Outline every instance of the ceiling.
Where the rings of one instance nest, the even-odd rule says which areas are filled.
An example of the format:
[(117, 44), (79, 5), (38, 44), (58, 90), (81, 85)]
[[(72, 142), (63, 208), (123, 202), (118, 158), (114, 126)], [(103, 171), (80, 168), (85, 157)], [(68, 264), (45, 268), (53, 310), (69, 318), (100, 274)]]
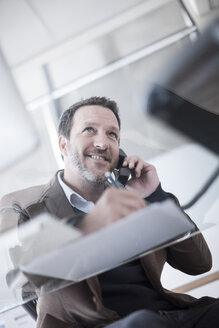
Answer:
[[(107, 21), (110, 29), (116, 28), (115, 21), (117, 17), (120, 22), (116, 25), (122, 25), (132, 20), (136, 17), (142, 16), (146, 11), (149, 12), (170, 2), (166, 0), (158, 1), (160, 0), (118, 0), (105, 1), (101, 0), (65, 0), (64, 2), (60, 0), (21, 0), (17, 1), (11, 0), (0, 0), (0, 44), (10, 67), (14, 68), (40, 55), (65, 43), (79, 35), (83, 35), (87, 31), (96, 27), (101, 27), (103, 23)], [(183, 0), (187, 7), (196, 19), (197, 24), (202, 27), (218, 14), (219, 0)]]
[[(182, 27), (182, 18), (177, 14), (168, 17), (167, 12), (176, 12), (180, 6), (180, 2), (176, 0), (115, 0), (108, 1), (98, 0), (64, 0), (21, 0), (17, 1), (11, 0), (0, 0), (0, 48), (11, 71), (16, 84), (25, 104), (45, 95), (49, 92), (43, 69), (45, 65), (48, 68), (54, 89), (58, 89), (90, 71), (104, 65), (108, 62), (120, 58), (145, 45), (146, 39), (148, 43), (163, 37), (162, 32), (167, 35)], [(201, 0), (197, 1), (183, 0), (200, 28), (204, 26), (219, 13), (217, 8), (218, 0), (211, 1)], [(152, 14), (160, 9), (160, 17), (149, 32), (145, 34), (144, 22), (145, 17), (149, 18)], [(95, 40), (105, 44), (105, 53), (100, 52), (96, 45)], [(134, 37), (138, 40), (138, 45), (133, 44)], [(69, 67), (74, 64), (73, 68), (69, 73)], [(114, 42), (114, 47), (106, 46)], [(84, 59), (82, 64), (78, 58)], [(92, 57), (92, 64), (89, 62)]]

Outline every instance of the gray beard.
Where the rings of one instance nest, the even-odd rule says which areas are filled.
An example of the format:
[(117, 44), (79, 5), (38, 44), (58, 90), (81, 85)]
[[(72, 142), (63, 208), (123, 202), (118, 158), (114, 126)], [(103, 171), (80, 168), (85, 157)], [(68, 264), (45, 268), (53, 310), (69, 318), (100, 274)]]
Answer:
[[(78, 153), (71, 154), (73, 153), (69, 152), (69, 160), (72, 167), (73, 168), (77, 168), (82, 178), (84, 178), (86, 181), (97, 184), (101, 184), (105, 183), (106, 179), (104, 174), (100, 176), (95, 174), (89, 170), (88, 169), (86, 166), (81, 160)], [(115, 166), (113, 165), (110, 169), (111, 172), (113, 170)]]

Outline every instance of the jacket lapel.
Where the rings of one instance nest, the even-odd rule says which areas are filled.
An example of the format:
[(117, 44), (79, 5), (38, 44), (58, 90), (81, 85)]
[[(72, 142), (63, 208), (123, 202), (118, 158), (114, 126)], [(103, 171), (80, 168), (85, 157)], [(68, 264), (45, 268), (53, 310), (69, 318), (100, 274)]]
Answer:
[(47, 191), (44, 196), (44, 201), (47, 208), (50, 213), (61, 219), (67, 217), (71, 217), (75, 215), (75, 213), (64, 192), (59, 183), (58, 178), (57, 176), (59, 171), (58, 171), (55, 176), (51, 181), (47, 190)]

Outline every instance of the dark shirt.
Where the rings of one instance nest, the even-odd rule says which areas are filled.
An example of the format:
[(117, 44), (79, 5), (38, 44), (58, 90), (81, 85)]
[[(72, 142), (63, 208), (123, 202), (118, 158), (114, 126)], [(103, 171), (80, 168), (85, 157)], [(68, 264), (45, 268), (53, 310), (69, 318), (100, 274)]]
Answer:
[[(148, 309), (156, 311), (163, 310), (173, 310), (176, 308), (165, 299), (162, 295), (155, 291), (148, 280), (143, 268), (142, 267), (139, 260), (135, 260), (99, 275), (99, 279), (101, 288), (104, 305), (109, 308), (117, 312), (122, 317), (123, 317), (137, 310), (144, 309)], [(163, 191), (160, 184), (155, 192), (145, 199), (148, 203), (159, 202), (165, 200), (171, 197), (171, 195)]]
[(156, 311), (163, 310), (172, 310), (176, 308), (173, 305), (163, 298), (164, 297), (154, 290), (147, 278), (141, 265), (139, 259), (118, 267), (114, 269), (101, 274), (98, 276), (100, 283), (102, 294), (104, 306), (111, 309), (115, 311), (122, 317), (123, 317), (135, 311), (142, 309), (148, 309)]

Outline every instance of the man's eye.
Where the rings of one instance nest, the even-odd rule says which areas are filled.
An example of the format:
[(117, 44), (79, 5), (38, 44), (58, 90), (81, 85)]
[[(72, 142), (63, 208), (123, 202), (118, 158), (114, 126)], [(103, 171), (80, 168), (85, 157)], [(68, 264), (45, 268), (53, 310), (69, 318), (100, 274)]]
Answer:
[(88, 127), (83, 130), (87, 132), (90, 133), (94, 132), (94, 128), (90, 127)]
[(114, 132), (110, 132), (109, 135), (114, 138), (117, 139), (118, 138), (116, 133)]

